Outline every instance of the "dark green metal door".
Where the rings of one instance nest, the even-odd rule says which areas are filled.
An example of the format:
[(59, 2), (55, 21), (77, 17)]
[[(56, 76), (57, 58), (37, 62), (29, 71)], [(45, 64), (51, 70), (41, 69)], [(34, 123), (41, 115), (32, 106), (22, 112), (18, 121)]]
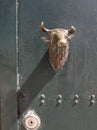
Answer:
[(10, 130), (12, 129), (17, 130), (17, 124), (15, 123), (17, 119), (17, 107), (16, 88), (17, 90), (16, 83), (16, 4), (15, 0), (0, 0), (0, 130)]
[[(14, 21), (13, 27), (16, 28), (16, 52), (12, 47), (13, 53), (17, 52), (16, 53), (17, 67), (17, 73), (13, 74), (17, 76), (17, 85), (14, 83), (13, 88), (15, 87), (17, 91), (17, 110), (13, 113), (17, 112), (18, 116), (16, 121), (15, 119), (13, 124), (17, 124), (17, 128), (13, 129), (25, 130), (24, 125), (16, 122), (22, 122), (25, 114), (28, 110), (34, 110), (37, 114), (41, 120), (41, 124), (38, 130), (64, 130), (97, 130), (97, 102), (96, 104), (97, 98), (97, 1), (95, 0), (41, 0), (43, 1), (35, 0), (19, 0), (17, 6), (16, 11), (13, 15), (16, 16), (16, 22)], [(76, 27), (77, 31), (76, 32), (75, 37), (70, 43), (70, 50), (69, 57), (66, 63), (61, 71), (57, 72), (54, 71), (49, 62), (48, 50), (48, 46), (39, 38), (44, 35), (40, 29), (40, 24), (43, 20), (48, 28), (68, 28), (72, 25)], [(9, 33), (7, 32), (6, 36), (14, 39), (15, 36), (13, 32)], [(3, 100), (4, 95), (2, 92), (1, 96)], [(60, 100), (58, 105), (55, 104)], [(5, 118), (2, 116), (1, 121)], [(14, 78), (10, 81), (14, 82)], [(7, 123), (3, 122), (3, 126)], [(12, 101), (8, 104), (11, 105)], [(2, 126), (2, 130), (5, 130)], [(4, 77), (2, 81), (4, 82)], [(9, 90), (11, 87), (9, 85)], [(39, 104), (42, 102), (42, 105)], [(3, 42), (0, 46), (2, 46)], [(12, 57), (9, 58), (12, 59)]]

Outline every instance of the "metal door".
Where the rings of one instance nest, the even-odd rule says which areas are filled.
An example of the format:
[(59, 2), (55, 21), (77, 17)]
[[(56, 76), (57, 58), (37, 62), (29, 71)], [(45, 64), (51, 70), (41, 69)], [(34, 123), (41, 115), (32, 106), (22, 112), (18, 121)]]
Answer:
[[(14, 27), (13, 32), (9, 30), (10, 34), (4, 30), (3, 31), (6, 35), (6, 37), (14, 39), (11, 42), (16, 44), (16, 46), (9, 48), (9, 52), (11, 55), (11, 49), (14, 56), (9, 57), (10, 61), (12, 58), (16, 64), (14, 64), (14, 70), (16, 70), (15, 76), (17, 75), (17, 86), (16, 84), (16, 80), (14, 80), (12, 75), (11, 81), (11, 85), (9, 84), (8, 88), (12, 90), (11, 86), (17, 90), (17, 99), (13, 98), (15, 105), (17, 100), (17, 110), (13, 109), (15, 110), (14, 114), (18, 113), (17, 114), (17, 120), (14, 120), (14, 123), (11, 123), (12, 127), (9, 129), (14, 129), (25, 130), (22, 122), (26, 112), (29, 110), (34, 110), (41, 120), (41, 124), (38, 130), (55, 130), (53, 129), (60, 130), (97, 130), (97, 102), (96, 104), (97, 98), (97, 39), (97, 1), (95, 0), (41, 0), (43, 1), (35, 0), (20, 0), (15, 3), (13, 1), (13, 7), (11, 13), (9, 13), (10, 17), (11, 17), (10, 22), (7, 27), (11, 29), (12, 25)], [(75, 37), (70, 43), (70, 48), (69, 57), (66, 63), (61, 71), (57, 72), (54, 71), (49, 62), (48, 47), (43, 41), (39, 38), (45, 34), (40, 30), (40, 24), (43, 20), (48, 28), (54, 28), (58, 27), (63, 28), (68, 28), (72, 25), (76, 27), (77, 31), (76, 32)], [(10, 97), (6, 97), (7, 101), (9, 99), (10, 101), (7, 105), (5, 101), (6, 106), (13, 104), (9, 98)], [(9, 81), (7, 77), (5, 79), (3, 76), (2, 82), (4, 87), (4, 81)], [(6, 130), (4, 121), (3, 124), (2, 130)], [(4, 91), (4, 95), (2, 91), (1, 97), (3, 98), (6, 92), (2, 89)], [(15, 97), (16, 93), (10, 91)], [(8, 56), (6, 51), (2, 53)], [(9, 47), (7, 38), (6, 39), (6, 43)], [(57, 105), (58, 100), (60, 100), (59, 105)], [(13, 8), (17, 7), (16, 12)], [(5, 50), (4, 46), (0, 43), (2, 49), (2, 45)], [(3, 121), (4, 117), (2, 117), (1, 122)], [(15, 116), (10, 116), (14, 119)], [(14, 32), (16, 27), (16, 33)], [(12, 3), (9, 3), (10, 6)], [(10, 23), (13, 21), (13, 24)], [(16, 41), (14, 42), (13, 41), (16, 39)], [(2, 73), (4, 73), (5, 69)], [(11, 110), (10, 113), (12, 115)], [(7, 115), (7, 113), (4, 114)]]
[(0, 130), (10, 130), (12, 129), (17, 130), (17, 124), (15, 123), (17, 119), (17, 104), (16, 87), (17, 89), (16, 82), (16, 2), (13, 0), (0, 0)]

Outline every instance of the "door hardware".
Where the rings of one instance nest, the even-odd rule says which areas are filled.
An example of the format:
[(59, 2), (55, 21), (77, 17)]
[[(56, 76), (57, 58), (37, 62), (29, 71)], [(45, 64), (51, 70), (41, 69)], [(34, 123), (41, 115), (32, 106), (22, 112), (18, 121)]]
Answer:
[(49, 37), (48, 38), (46, 37), (41, 37), (41, 38), (43, 41), (48, 43), (49, 47), (49, 60), (54, 70), (57, 70), (55, 71), (62, 69), (63, 66), (66, 62), (68, 58), (69, 50), (69, 39), (70, 41), (73, 37), (74, 32), (75, 34), (76, 28), (73, 26), (71, 26), (71, 28), (69, 30), (65, 29), (58, 28), (54, 29), (47, 29), (44, 24), (44, 22), (41, 22), (41, 23), (40, 27), (42, 31), (46, 33)]
[(38, 130), (38, 129), (41, 125), (41, 121), (39, 116), (38, 116), (34, 110), (28, 110), (27, 112), (23, 117), (22, 122), (26, 130)]

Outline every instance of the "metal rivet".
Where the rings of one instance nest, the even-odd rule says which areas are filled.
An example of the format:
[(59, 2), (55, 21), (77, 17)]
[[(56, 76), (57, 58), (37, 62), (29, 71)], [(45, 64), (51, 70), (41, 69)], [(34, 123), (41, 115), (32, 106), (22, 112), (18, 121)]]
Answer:
[(57, 100), (56, 106), (60, 106), (58, 105), (62, 104), (62, 95), (58, 95), (57, 98), (56, 102)]
[(40, 100), (45, 100), (45, 95), (43, 94), (40, 95)]
[(80, 102), (78, 100), (74, 100), (74, 104), (76, 105)]
[(95, 95), (91, 95), (91, 100), (95, 100)]
[(58, 100), (56, 104), (56, 106), (58, 106), (62, 104), (62, 100)]
[(74, 99), (78, 99), (80, 97), (76, 94), (74, 97)]
[(39, 98), (40, 105), (44, 105), (45, 103), (45, 95), (43, 94), (41, 94)]
[(73, 99), (73, 106), (77, 105), (79, 102), (78, 98), (80, 97), (76, 94)]
[(95, 96), (96, 95), (91, 95), (90, 102), (90, 106), (94, 104), (96, 99)]
[(94, 104), (96, 102), (93, 100), (91, 100), (91, 103)]
[(58, 95), (57, 97), (57, 101), (60, 100), (62, 100), (62, 95)]
[(45, 104), (45, 100), (41, 100), (40, 103), (40, 105), (44, 105)]

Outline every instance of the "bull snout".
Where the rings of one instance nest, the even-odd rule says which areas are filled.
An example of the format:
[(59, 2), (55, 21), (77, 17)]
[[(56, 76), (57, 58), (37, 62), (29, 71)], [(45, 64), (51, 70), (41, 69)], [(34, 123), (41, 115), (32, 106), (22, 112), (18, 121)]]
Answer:
[(59, 40), (58, 43), (58, 47), (66, 47), (68, 43), (69, 42), (65, 39), (63, 40)]

